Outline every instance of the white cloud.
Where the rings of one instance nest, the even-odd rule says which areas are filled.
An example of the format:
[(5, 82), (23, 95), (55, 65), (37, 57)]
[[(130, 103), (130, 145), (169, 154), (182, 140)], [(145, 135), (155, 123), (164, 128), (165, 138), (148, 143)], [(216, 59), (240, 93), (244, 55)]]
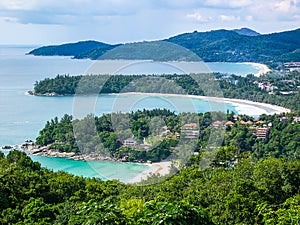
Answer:
[(228, 29), (240, 27), (250, 27), (264, 33), (271, 31), (286, 30), (292, 28), (299, 27), (300, 0), (195, 0), (107, 0), (0, 0), (0, 29), (7, 31), (0, 35), (0, 43), (7, 42), (26, 36), (35, 43), (38, 37), (50, 40), (55, 32), (55, 41), (60, 39), (65, 43), (68, 39), (95, 39), (114, 43), (118, 42), (143, 40), (160, 39), (180, 33), (196, 30), (200, 31), (223, 28)]
[(300, 20), (300, 14), (297, 14), (292, 17), (299, 20)]
[(223, 21), (235, 21), (235, 20), (239, 21), (240, 19), (240, 17), (239, 16), (227, 15), (220, 15), (219, 18)]
[(27, 10), (35, 8), (36, 5), (38, 1), (36, 0), (1, 0), (0, 3), (0, 9), (13, 10)]
[(205, 4), (209, 6), (213, 6), (221, 8), (239, 8), (246, 7), (254, 3), (253, 2), (252, 0), (206, 0), (205, 3)]
[(249, 15), (245, 17), (245, 20), (248, 21), (253, 21), (253, 16), (251, 15)]
[(296, 0), (284, 0), (282, 1), (281, 1), (275, 4), (275, 10), (279, 12), (286, 13), (290, 13), (294, 12), (294, 11), (296, 7)]
[(128, 15), (133, 14), (144, 7), (147, 7), (148, 4), (143, 3), (143, 0), (139, 1), (129, 0), (125, 1), (117, 0), (103, 0), (99, 1), (95, 0), (32, 0), (0, 0), (0, 9), (1, 13), (6, 14), (15, 15), (16, 17), (20, 17), (20, 22), (24, 18), (26, 18), (26, 22), (28, 22), (30, 17), (33, 17), (33, 23), (37, 22), (36, 17), (41, 17), (41, 23), (45, 22), (46, 24), (52, 21), (56, 21), (53, 18), (49, 21), (44, 21), (44, 19), (48, 17), (63, 16), (75, 16), (83, 16), (87, 17), (98, 16)]
[(196, 12), (192, 13), (186, 15), (187, 18), (195, 20), (201, 22), (206, 22), (212, 19), (212, 17), (206, 17), (202, 16), (199, 12)]
[(0, 21), (2, 22), (9, 23), (17, 23), (18, 21), (18, 19), (13, 17), (0, 17)]

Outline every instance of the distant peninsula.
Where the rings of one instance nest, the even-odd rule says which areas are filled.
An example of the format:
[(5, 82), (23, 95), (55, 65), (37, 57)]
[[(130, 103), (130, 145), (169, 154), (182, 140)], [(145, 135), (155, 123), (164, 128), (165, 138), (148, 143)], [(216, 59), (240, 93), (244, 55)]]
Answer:
[[(191, 33), (185, 33), (159, 41), (140, 42), (134, 43), (117, 44), (113, 45), (95, 41), (83, 41), (75, 43), (69, 43), (60, 45), (46, 46), (32, 50), (28, 54), (39, 56), (70, 56), (77, 59), (136, 59), (149, 59), (159, 61), (172, 61), (176, 60), (187, 61), (194, 61), (195, 59), (191, 54), (191, 52), (195, 54), (196, 58), (201, 59), (206, 62), (257, 62), (267, 64), (273, 68), (277, 66), (278, 62), (295, 62), (300, 61), (300, 29), (270, 34), (260, 34), (247, 28), (232, 30), (217, 30), (206, 32), (199, 32), (195, 31)], [(173, 54), (172, 49), (166, 48), (162, 43), (168, 42), (183, 47), (190, 53), (180, 51), (180, 54)], [(110, 51), (114, 49), (118, 49), (118, 51)]]
[[(92, 75), (78, 76), (58, 75), (53, 78), (47, 78), (36, 82), (32, 91), (28, 91), (29, 95), (44, 96), (62, 96), (83, 95), (91, 95), (134, 92), (151, 93), (180, 94), (185, 94), (199, 96), (205, 95), (202, 89), (190, 75), (161, 75), (157, 76), (147, 75)], [(224, 97), (241, 99), (278, 105), (289, 108), (293, 110), (300, 110), (299, 99), (300, 93), (298, 90), (300, 83), (299, 72), (293, 71), (286, 74), (281, 78), (265, 75), (260, 77), (256, 77), (252, 75), (245, 77), (216, 73), (212, 75), (219, 83), (223, 93)], [(212, 89), (209, 96), (216, 96)]]

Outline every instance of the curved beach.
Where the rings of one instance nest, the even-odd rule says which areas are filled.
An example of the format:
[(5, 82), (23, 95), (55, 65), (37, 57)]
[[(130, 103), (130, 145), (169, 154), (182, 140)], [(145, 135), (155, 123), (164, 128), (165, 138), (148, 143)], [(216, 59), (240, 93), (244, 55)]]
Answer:
[(255, 116), (263, 114), (269, 114), (267, 115), (275, 114), (288, 113), (292, 111), (290, 109), (279, 106), (266, 103), (257, 102), (249, 101), (251, 100), (236, 99), (217, 97), (202, 96), (190, 95), (175, 94), (155, 93), (151, 93), (133, 92), (129, 92), (127, 93), (121, 93), (117, 95), (137, 95), (148, 96), (167, 97), (171, 97), (188, 98), (205, 100), (211, 102), (229, 103), (235, 107), (238, 113), (239, 114), (243, 114), (251, 116)]
[(147, 178), (153, 175), (163, 176), (169, 174), (170, 172), (171, 162), (169, 161), (165, 161), (167, 162), (161, 162), (149, 164), (147, 164), (149, 167), (141, 173), (136, 176), (125, 183), (134, 184), (134, 183), (138, 183), (144, 180), (147, 180)]
[(256, 67), (260, 69), (260, 71), (258, 73), (254, 74), (254, 75), (258, 77), (271, 71), (271, 70), (267, 65), (260, 63), (247, 62), (243, 62), (242, 64), (246, 64), (251, 65), (254, 67)]

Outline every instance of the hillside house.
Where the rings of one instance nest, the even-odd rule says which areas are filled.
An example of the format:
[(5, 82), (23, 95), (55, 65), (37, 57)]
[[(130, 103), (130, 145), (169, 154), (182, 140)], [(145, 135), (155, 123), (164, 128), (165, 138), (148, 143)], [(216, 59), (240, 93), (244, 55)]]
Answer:
[(128, 138), (123, 141), (123, 145), (126, 146), (131, 147), (129, 146), (134, 146), (138, 143), (133, 139), (135, 138), (130, 137), (132, 138)]
[(258, 127), (258, 129), (257, 127), (255, 131), (254, 135), (255, 134), (257, 138), (262, 139), (267, 139), (269, 135), (270, 129), (266, 127), (260, 128), (262, 127)]
[(191, 123), (189, 124), (184, 124), (182, 128), (182, 131), (181, 132), (183, 137), (187, 139), (198, 139), (199, 135), (199, 131), (197, 127), (197, 124), (195, 123)]
[(218, 120), (212, 123), (213, 128), (214, 127), (218, 127), (223, 124), (222, 123), (222, 122)]

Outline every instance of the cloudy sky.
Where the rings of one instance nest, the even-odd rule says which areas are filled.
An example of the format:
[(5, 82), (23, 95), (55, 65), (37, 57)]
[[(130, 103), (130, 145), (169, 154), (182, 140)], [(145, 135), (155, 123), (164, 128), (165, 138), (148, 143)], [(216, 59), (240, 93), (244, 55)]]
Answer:
[(262, 33), (269, 33), (300, 28), (300, 0), (0, 0), (0, 44), (55, 44), (74, 41), (92, 39), (110, 43), (128, 42), (161, 39), (185, 32), (213, 30), (223, 28), (227, 29), (248, 27)]

